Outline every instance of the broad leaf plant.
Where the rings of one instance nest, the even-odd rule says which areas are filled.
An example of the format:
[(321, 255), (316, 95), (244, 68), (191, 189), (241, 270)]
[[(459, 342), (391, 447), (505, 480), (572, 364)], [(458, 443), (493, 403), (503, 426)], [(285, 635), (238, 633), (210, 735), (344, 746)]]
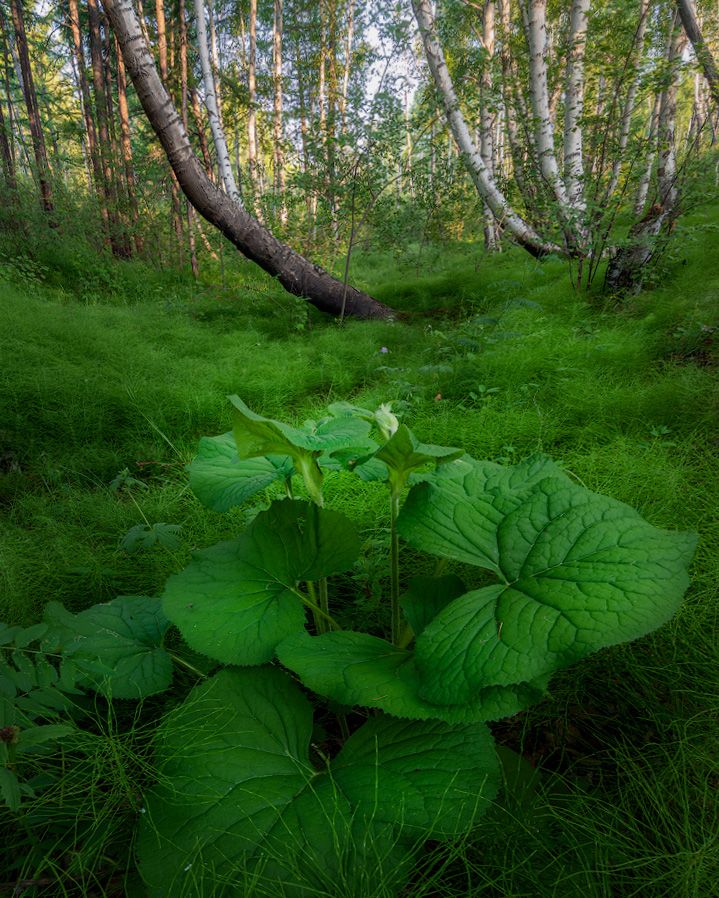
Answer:
[[(328, 417), (296, 427), (256, 414), (234, 396), (232, 433), (202, 439), (189, 473), (191, 489), (208, 508), (224, 513), (277, 483), (284, 491), (236, 538), (197, 552), (186, 568), (169, 579), (161, 600), (126, 596), (74, 616), (54, 602), (29, 637), (73, 667), (68, 689), (94, 689), (113, 699), (142, 698), (170, 687), (173, 659), (163, 640), (173, 623), (190, 649), (219, 664), (159, 724), (156, 747), (157, 785), (148, 792), (137, 838), (139, 865), (151, 898), (180, 895), (240, 898), (251, 881), (262, 895), (301, 896), (328, 894), (366, 896), (401, 888), (423, 843), (465, 834), (497, 795), (502, 778), (488, 722), (515, 714), (543, 698), (553, 673), (604, 647), (640, 638), (668, 621), (680, 606), (696, 541), (694, 534), (665, 532), (649, 524), (631, 507), (585, 489), (546, 456), (535, 455), (511, 467), (473, 459), (460, 449), (422, 444), (386, 405), (373, 412), (340, 402), (330, 407)], [(387, 485), (390, 512), (389, 597), (386, 634), (342, 630), (337, 621), (338, 598), (329, 578), (352, 570), (363, 542), (352, 520), (325, 506), (323, 485), (328, 472), (340, 470)], [(17, 710), (18, 647), (14, 648), (14, 689), (1, 692), (4, 732), (12, 734), (12, 757), (37, 727)], [(419, 552), (436, 558), (436, 575), (411, 577), (402, 590), (400, 552), (403, 541), (415, 562)], [(331, 757), (313, 714), (335, 715), (342, 745)], [(14, 782), (5, 785), (17, 806), (21, 796)], [(60, 684), (59, 671), (47, 683)]]

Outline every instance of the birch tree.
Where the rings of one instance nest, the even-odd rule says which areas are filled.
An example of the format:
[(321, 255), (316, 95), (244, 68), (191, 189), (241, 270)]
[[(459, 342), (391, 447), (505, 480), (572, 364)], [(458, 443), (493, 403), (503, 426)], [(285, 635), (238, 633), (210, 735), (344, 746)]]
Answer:
[(205, 9), (203, 0), (194, 0), (194, 4), (198, 46), (203, 79), (204, 99), (208, 114), (208, 119), (215, 148), (221, 180), (228, 195), (238, 205), (242, 206), (242, 200), (237, 186), (232, 168), (224, 130), (220, 117), (218, 105), (212, 64), (210, 59), (205, 18)]
[(243, 254), (277, 279), (288, 292), (305, 298), (322, 311), (336, 315), (342, 313), (359, 318), (391, 318), (393, 311), (366, 294), (339, 281), (283, 244), (236, 202), (212, 183), (193, 151), (179, 115), (158, 73), (141, 31), (131, 0), (104, 0), (104, 7), (120, 46), (128, 73), (133, 82), (141, 104), (165, 152), (185, 195), (199, 213), (222, 232)]

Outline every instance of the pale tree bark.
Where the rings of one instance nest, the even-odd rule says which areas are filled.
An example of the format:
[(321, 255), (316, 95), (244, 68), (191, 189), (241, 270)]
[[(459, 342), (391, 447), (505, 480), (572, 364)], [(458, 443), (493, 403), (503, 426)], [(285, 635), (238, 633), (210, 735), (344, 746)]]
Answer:
[(652, 0), (641, 0), (640, 16), (634, 40), (634, 50), (626, 67), (632, 74), (622, 112), (618, 145), (610, 179), (604, 194), (605, 201), (612, 196), (618, 184), (625, 157), (638, 90), (641, 78), (640, 62), (643, 52), (650, 9)]
[(205, 104), (216, 153), (221, 180), (228, 195), (238, 204), (242, 205), (241, 197), (237, 186), (232, 168), (224, 130), (221, 121), (217, 101), (212, 66), (210, 60), (205, 19), (205, 10), (203, 0), (194, 0), (198, 46), (203, 77), (203, 83), (205, 94)]
[(54, 209), (49, 167), (43, 130), (39, 113), (31, 67), (25, 27), (22, 0), (10, 0), (11, 12), (16, 39), (16, 45), (22, 76), (21, 82), (26, 106), (34, 154), (41, 203), (45, 212), (52, 214)]
[[(157, 32), (157, 45), (161, 79), (170, 94), (169, 79), (167, 37), (166, 19), (164, 8), (164, 0), (156, 0), (155, 5)], [(184, 239), (179, 192), (179, 186), (173, 171), (171, 171), (171, 197), (172, 221), (176, 239), (180, 264), (184, 264)]]
[[(188, 132), (188, 65), (187, 54), (188, 44), (185, 0), (179, 0), (178, 7), (179, 28), (180, 78), (181, 115), (183, 128), (186, 133)], [(188, 201), (186, 208), (189, 250), (192, 274), (196, 280), (199, 276), (199, 270), (196, 249), (194, 225), (194, 209)]]
[(606, 274), (606, 285), (614, 291), (625, 292), (639, 289), (644, 268), (654, 255), (661, 236), (670, 232), (679, 212), (679, 189), (677, 181), (676, 146), (675, 136), (677, 95), (679, 86), (682, 56), (688, 38), (680, 25), (679, 16), (676, 12), (672, 18), (666, 53), (666, 70), (664, 86), (660, 95), (657, 122), (658, 161), (657, 166), (657, 198), (645, 215), (630, 230), (627, 243), (611, 261)]
[(657, 131), (661, 96), (659, 93), (652, 103), (647, 131), (647, 144), (648, 150), (643, 171), (638, 185), (633, 207), (634, 215), (638, 218), (642, 216), (645, 210), (649, 189), (657, 153), (656, 135)]
[(346, 315), (363, 318), (392, 318), (393, 311), (359, 290), (344, 285), (319, 267), (309, 262), (277, 239), (228, 196), (211, 182), (193, 151), (179, 116), (159, 76), (144, 40), (130, 0), (104, 0), (105, 9), (121, 48), (127, 71), (133, 81), (140, 101), (165, 151), (185, 194), (196, 209), (250, 259), (276, 278), (289, 292), (306, 298), (319, 309), (330, 314), (339, 315), (344, 305)]
[(2, 158), (3, 172), (6, 188), (10, 191), (14, 191), (17, 185), (14, 162), (9, 139), (9, 131), (2, 108), (2, 102), (0, 99), (0, 155)]
[(411, 0), (422, 38), (429, 67), (440, 95), (449, 127), (477, 190), (492, 211), (500, 226), (509, 231), (519, 243), (533, 255), (538, 256), (554, 252), (564, 254), (560, 246), (541, 237), (512, 207), (491, 176), (472, 138), (463, 115), (437, 34), (429, 0)]
[(526, 30), (529, 52), (530, 94), (534, 119), (534, 142), (541, 173), (543, 178), (553, 194), (562, 212), (566, 212), (568, 205), (568, 197), (560, 174), (554, 146), (554, 125), (550, 112), (550, 108), (547, 75), (547, 43), (546, 10), (547, 0), (522, 0), (521, 6)]
[(711, 96), (718, 109), (719, 107), (719, 69), (710, 48), (703, 37), (696, 14), (694, 0), (676, 0), (678, 10), (686, 35), (691, 42), (697, 59), (701, 66), (710, 89)]
[(347, 28), (345, 36), (344, 55), (344, 62), (342, 82), (342, 89), (339, 102), (342, 135), (347, 133), (347, 113), (349, 86), (352, 61), (355, 20), (355, 4), (356, 0), (349, 0), (348, 7)]
[(583, 217), (586, 212), (586, 202), (584, 198), (583, 132), (582, 121), (584, 106), (584, 67), (590, 0), (573, 0), (570, 19), (570, 30), (566, 77), (564, 130), (563, 143), (564, 167), (564, 181), (569, 205)]
[(248, 107), (247, 124), (248, 146), (248, 165), (254, 210), (258, 213), (261, 190), (258, 163), (257, 118), (256, 65), (257, 0), (250, 0), (248, 31), (249, 44), (248, 53)]
[(283, 92), (283, 76), (282, 53), (283, 31), (283, 0), (274, 0), (273, 44), (273, 181), (275, 196), (275, 201), (278, 207), (280, 222), (285, 226), (287, 222), (287, 208), (285, 200), (286, 180), (284, 164)]
[[(480, 129), (481, 133), (480, 146), (481, 155), (489, 176), (494, 180), (496, 176), (494, 130), (496, 115), (494, 110), (493, 85), (493, 68), (496, 38), (495, 19), (495, 0), (485, 0), (482, 18), (482, 38), (485, 54), (480, 83)], [(499, 231), (492, 211), (485, 201), (483, 205), (484, 229), (484, 245), (490, 251), (497, 251), (499, 247)]]

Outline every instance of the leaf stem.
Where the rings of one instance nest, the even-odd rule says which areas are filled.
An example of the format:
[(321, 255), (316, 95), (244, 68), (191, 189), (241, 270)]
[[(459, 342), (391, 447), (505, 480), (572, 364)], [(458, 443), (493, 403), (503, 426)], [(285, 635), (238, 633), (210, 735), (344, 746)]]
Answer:
[(317, 596), (314, 584), (310, 581), (306, 581), (308, 589), (309, 596), (305, 594), (298, 589), (293, 589), (292, 593), (298, 597), (312, 612), (316, 628), (318, 633), (323, 633), (329, 630), (339, 630), (340, 626), (327, 611), (323, 610), (317, 600)]
[(390, 519), (391, 523), (390, 542), (391, 629), (392, 644), (399, 647), (401, 639), (401, 611), (399, 601), (399, 541), (397, 529), (397, 519), (399, 514), (400, 496), (400, 491), (394, 487), (390, 487)]

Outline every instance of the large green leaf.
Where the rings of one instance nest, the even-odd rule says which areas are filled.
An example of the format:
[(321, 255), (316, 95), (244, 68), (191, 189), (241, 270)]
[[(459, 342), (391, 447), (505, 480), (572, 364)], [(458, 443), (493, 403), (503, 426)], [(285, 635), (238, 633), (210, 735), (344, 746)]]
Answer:
[(423, 838), (463, 831), (496, 793), (498, 779), (496, 759), (484, 725), (450, 728), (440, 723), (399, 722), (376, 718), (353, 735), (337, 758), (318, 772), (310, 763), (309, 748), (312, 735), (312, 708), (297, 687), (279, 669), (226, 670), (195, 688), (182, 705), (169, 714), (161, 726), (157, 746), (158, 784), (148, 795), (137, 842), (140, 867), (151, 897), (221, 895), (225, 898), (239, 898), (247, 893), (246, 877), (261, 877), (262, 894), (305, 897), (325, 893), (357, 898), (380, 893), (380, 885), (398, 879), (407, 866), (410, 848)]
[(163, 646), (163, 636), (169, 624), (157, 599), (143, 596), (122, 596), (104, 604), (99, 604), (77, 614), (70, 613), (60, 603), (52, 602), (46, 606), (44, 614), (49, 630), (42, 643), (47, 650), (58, 651), (71, 661), (78, 673), (78, 685), (87, 685), (109, 697), (123, 699), (142, 698), (164, 690), (170, 685), (172, 678), (172, 660)]
[(191, 648), (223, 662), (244, 665), (263, 664), (271, 659), (276, 645), (289, 634), (303, 629), (305, 618), (303, 603), (297, 588), (297, 581), (313, 581), (351, 568), (359, 552), (359, 541), (353, 524), (345, 516), (302, 501), (281, 500), (257, 516), (244, 534), (238, 538), (196, 553), (188, 567), (168, 580), (163, 597), (163, 607), (169, 619), (177, 625)]
[(284, 665), (297, 674), (305, 685), (316, 693), (348, 706), (357, 705), (381, 710), (394, 717), (418, 720), (439, 720), (452, 724), (493, 720), (509, 716), (541, 699), (546, 682), (506, 686), (492, 686), (478, 690), (465, 704), (443, 705), (426, 701), (420, 694), (421, 683), (412, 653), (395, 647), (385, 640), (364, 633), (340, 631), (312, 637), (305, 632), (293, 634), (277, 646), (277, 656)]
[(467, 593), (449, 603), (426, 627), (416, 642), (416, 661), (422, 680), (421, 696), (430, 702), (463, 705), (481, 688), (535, 680), (602, 647), (637, 638), (661, 626), (676, 612), (688, 582), (687, 568), (696, 544), (695, 535), (664, 532), (645, 522), (637, 512), (622, 503), (590, 492), (536, 460), (497, 473), (480, 463), (460, 462), (464, 470), (453, 477), (442, 475), (414, 489), (400, 518), (401, 533), (413, 544), (428, 551), (467, 561), (495, 571), (501, 583)]
[(414, 546), (430, 553), (489, 569), (498, 573), (499, 553), (497, 542), (497, 529), (504, 516), (517, 507), (542, 479), (550, 476), (570, 482), (552, 460), (542, 455), (535, 455), (515, 466), (506, 467), (487, 461), (479, 461), (466, 457), (443, 465), (412, 489), (400, 513), (398, 524), (399, 533)]
[(468, 723), (450, 726), (439, 720), (415, 721), (391, 719), (378, 716), (372, 718), (352, 735), (332, 765), (332, 776), (351, 803), (377, 822), (401, 825), (403, 837), (411, 839), (448, 838), (464, 834), (496, 795), (499, 787), (499, 772), (492, 736), (484, 724)]
[(205, 437), (200, 440), (197, 455), (188, 467), (191, 488), (199, 500), (214, 511), (223, 512), (243, 503), (278, 480), (282, 480), (291, 475), (293, 471), (292, 461), (286, 454), (240, 460), (232, 432), (214, 437)]

